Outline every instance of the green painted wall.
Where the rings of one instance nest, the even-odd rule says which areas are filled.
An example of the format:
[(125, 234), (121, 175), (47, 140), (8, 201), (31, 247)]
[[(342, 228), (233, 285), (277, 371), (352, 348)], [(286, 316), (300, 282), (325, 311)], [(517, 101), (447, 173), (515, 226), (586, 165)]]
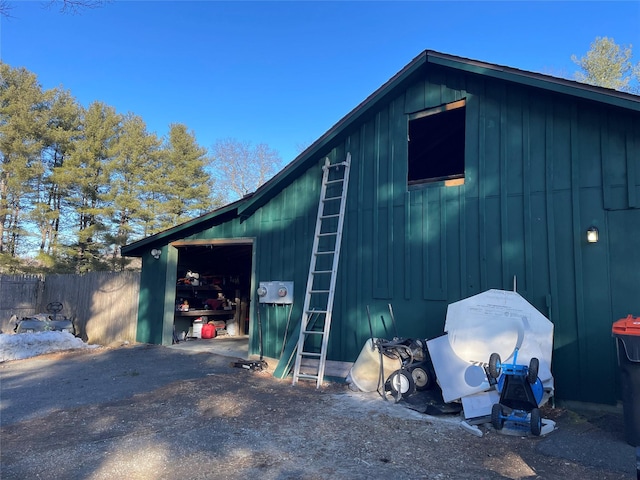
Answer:
[[(291, 324), (299, 322), (308, 270), (324, 156), (338, 162), (351, 152), (352, 166), (340, 266), (328, 359), (353, 362), (370, 334), (366, 308), (370, 306), (375, 336), (393, 337), (387, 306), (392, 303), (399, 336), (433, 338), (442, 334), (447, 304), (491, 288), (512, 289), (515, 275), (519, 292), (555, 324), (554, 373), (558, 398), (603, 403), (615, 403), (617, 370), (611, 323), (629, 312), (640, 316), (640, 297), (637, 292), (640, 258), (636, 246), (640, 231), (640, 119), (622, 110), (431, 65), (429, 71), (359, 124), (339, 135), (311, 168), (251, 216), (206, 229), (188, 238), (254, 238), (254, 281), (294, 280), (296, 301), (291, 314)], [(407, 189), (407, 114), (466, 98), (465, 181), (463, 186), (446, 187), (441, 183)], [(255, 297), (251, 309), (251, 352), (257, 353), (257, 314), (263, 325), (264, 355), (279, 358), (289, 315), (288, 307), (256, 306)], [(164, 258), (149, 271), (153, 259), (144, 259), (141, 299), (150, 300), (154, 289), (165, 282), (172, 265), (162, 265)], [(147, 304), (141, 317), (142, 337), (158, 339), (158, 332), (142, 320), (160, 314)], [(593, 224), (599, 228), (601, 241), (596, 244), (586, 244), (586, 229)]]
[[(623, 223), (637, 225), (639, 200), (640, 120), (622, 111), (479, 77), (439, 70), (415, 84), (351, 134), (334, 153), (338, 157), (348, 149), (354, 160), (342, 262), (340, 312), (347, 321), (332, 330), (332, 352), (348, 353), (344, 359), (354, 359), (362, 340), (369, 335), (364, 309), (371, 304), (375, 319), (386, 312), (387, 303), (392, 303), (401, 336), (436, 336), (442, 333), (447, 304), (491, 288), (512, 289), (515, 275), (519, 292), (555, 323), (554, 375), (559, 398), (606, 403), (615, 403), (617, 370), (611, 323), (630, 312), (640, 316), (640, 303), (632, 288), (639, 281), (640, 261), (634, 245), (639, 241), (638, 226), (626, 237), (622, 232)], [(464, 186), (450, 187), (437, 184), (406, 190), (406, 114), (461, 99), (467, 98), (466, 175)], [(592, 224), (600, 229), (601, 241), (594, 245), (586, 244), (586, 229)], [(626, 261), (611, 250), (614, 239), (617, 251), (627, 251)], [(594, 389), (594, 376), (600, 384)]]
[(140, 284), (138, 321), (136, 339), (139, 342), (159, 344), (171, 344), (175, 294), (177, 253), (175, 248), (164, 246), (160, 258), (157, 259), (151, 256), (150, 251), (146, 252), (142, 258), (143, 263)]

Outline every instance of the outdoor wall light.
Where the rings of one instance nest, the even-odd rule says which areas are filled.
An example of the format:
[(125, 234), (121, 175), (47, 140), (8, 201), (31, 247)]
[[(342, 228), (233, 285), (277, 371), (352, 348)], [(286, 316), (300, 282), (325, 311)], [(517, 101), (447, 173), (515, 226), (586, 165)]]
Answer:
[(599, 232), (597, 228), (598, 227), (592, 226), (588, 228), (587, 233), (587, 242), (590, 243), (597, 243), (599, 239)]
[(159, 259), (161, 254), (161, 250), (157, 249), (153, 249), (151, 250), (151, 254), (155, 259)]

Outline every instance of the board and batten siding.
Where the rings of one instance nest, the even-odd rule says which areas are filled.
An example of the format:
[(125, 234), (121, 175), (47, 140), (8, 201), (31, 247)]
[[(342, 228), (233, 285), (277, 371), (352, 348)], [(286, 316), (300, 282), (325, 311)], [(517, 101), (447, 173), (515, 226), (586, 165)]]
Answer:
[[(334, 319), (340, 318), (332, 331), (330, 355), (342, 360), (354, 360), (369, 332), (366, 306), (370, 307), (375, 336), (433, 337), (442, 334), (447, 304), (492, 288), (513, 289), (515, 278), (518, 292), (553, 321), (555, 328), (554, 372), (559, 398), (615, 403), (616, 368), (615, 345), (611, 336), (611, 323), (627, 313), (640, 314), (640, 306), (627, 283), (637, 285), (638, 272), (608, 259), (610, 234), (625, 250), (632, 250), (632, 238), (625, 239), (609, 220), (611, 210), (623, 210), (619, 217), (637, 218), (638, 164), (640, 150), (637, 118), (623, 115), (618, 109), (477, 76), (447, 73), (444, 69), (410, 87), (402, 96), (392, 99), (372, 117), (351, 132), (329, 156), (338, 159), (351, 152), (353, 161)], [(466, 98), (465, 184), (447, 188), (442, 183), (407, 189), (407, 114)], [(586, 229), (593, 224), (601, 230), (599, 244), (586, 244)], [(392, 304), (397, 329), (391, 323), (387, 304)], [(603, 384), (593, 390), (592, 380), (594, 373)], [(614, 283), (625, 284), (611, 298)]]

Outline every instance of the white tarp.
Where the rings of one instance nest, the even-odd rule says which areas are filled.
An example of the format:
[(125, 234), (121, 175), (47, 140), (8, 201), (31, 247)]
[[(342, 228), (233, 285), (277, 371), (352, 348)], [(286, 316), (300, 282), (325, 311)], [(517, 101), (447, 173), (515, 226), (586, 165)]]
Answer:
[(499, 354), (502, 363), (511, 363), (517, 347), (518, 351), (517, 364), (528, 365), (531, 358), (536, 357), (540, 362), (539, 375), (546, 392), (553, 392), (553, 378), (550, 370), (553, 344), (553, 324), (543, 315), (516, 292), (493, 289), (448, 305), (445, 327), (446, 335), (428, 341), (427, 345), (442, 392), (445, 402), (460, 400), (464, 397), (486, 391), (491, 388), (486, 377), (484, 366), (488, 363), (490, 355), (495, 352)]

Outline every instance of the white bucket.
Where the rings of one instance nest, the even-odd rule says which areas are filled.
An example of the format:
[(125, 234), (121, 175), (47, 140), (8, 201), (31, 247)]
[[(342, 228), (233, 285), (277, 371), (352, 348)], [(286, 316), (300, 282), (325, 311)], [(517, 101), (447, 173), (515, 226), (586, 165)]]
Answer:
[(226, 330), (228, 335), (233, 336), (237, 335), (237, 323), (233, 320), (228, 320), (226, 323)]
[[(373, 340), (369, 338), (352, 367), (349, 375), (354, 385), (360, 390), (364, 392), (373, 392), (377, 390), (379, 381), (380, 371), (380, 361), (381, 357), (379, 349), (373, 346)], [(383, 374), (383, 382), (395, 371), (401, 368), (402, 363), (400, 358), (392, 358), (382, 354)]]
[(192, 330), (192, 334), (194, 338), (201, 338), (201, 336), (202, 328), (203, 324), (199, 322), (194, 322), (193, 325)]

